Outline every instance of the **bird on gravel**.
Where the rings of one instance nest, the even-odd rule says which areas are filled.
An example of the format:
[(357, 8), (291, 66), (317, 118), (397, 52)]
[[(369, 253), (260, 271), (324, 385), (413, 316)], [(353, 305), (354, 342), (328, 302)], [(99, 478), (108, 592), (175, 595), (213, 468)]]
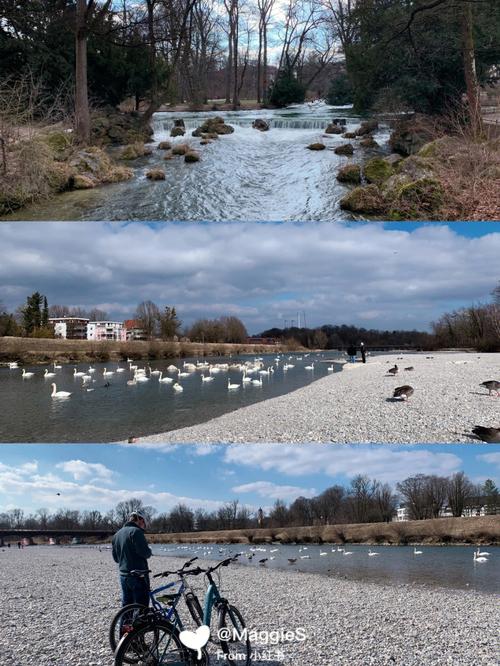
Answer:
[(493, 380), (490, 380), (483, 382), (479, 385), (488, 389), (489, 393), (490, 396), (492, 392), (495, 392), (498, 397), (500, 397), (500, 381)]
[(500, 443), (500, 428), (488, 427), (477, 425), (472, 428), (472, 432), (481, 440), (488, 443)]
[(394, 389), (393, 398), (399, 398), (404, 401), (407, 401), (410, 396), (414, 394), (414, 388), (409, 385), (404, 385)]
[(410, 366), (403, 369), (406, 371), (413, 371), (414, 369), (414, 367), (412, 366)]
[(290, 564), (295, 564), (295, 563), (297, 560), (297, 558), (288, 558), (289, 565)]
[(268, 558), (262, 558), (264, 559), (260, 559), (259, 562), (260, 565), (265, 565), (265, 564), (268, 560)]
[(396, 375), (398, 372), (398, 367), (395, 363), (394, 367), (393, 367), (388, 370), (388, 374), (392, 375)]

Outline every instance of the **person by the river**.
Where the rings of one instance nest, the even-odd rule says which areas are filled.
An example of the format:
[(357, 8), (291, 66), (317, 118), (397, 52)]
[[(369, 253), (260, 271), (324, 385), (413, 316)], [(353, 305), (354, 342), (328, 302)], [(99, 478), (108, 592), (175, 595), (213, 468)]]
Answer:
[(347, 349), (347, 354), (349, 358), (349, 361), (353, 363), (356, 361), (357, 350), (356, 346), (351, 344)]
[[(112, 540), (112, 554), (114, 561), (118, 563), (122, 593), (122, 606), (132, 603), (137, 603), (147, 606), (149, 605), (149, 580), (147, 560), (151, 557), (152, 553), (145, 536), (146, 522), (144, 516), (137, 512), (133, 512), (125, 524), (114, 536)], [(145, 572), (140, 574), (132, 574), (133, 571)]]
[(364, 342), (361, 342), (360, 345), (360, 349), (362, 361), (362, 363), (366, 363), (366, 351), (365, 347)]

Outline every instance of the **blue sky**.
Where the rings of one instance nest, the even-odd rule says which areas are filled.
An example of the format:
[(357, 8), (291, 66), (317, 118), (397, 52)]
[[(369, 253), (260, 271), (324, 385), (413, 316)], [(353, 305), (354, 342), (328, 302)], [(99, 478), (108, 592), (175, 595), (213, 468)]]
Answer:
[(0, 512), (17, 506), (29, 512), (42, 507), (54, 510), (60, 507), (84, 509), (95, 508), (105, 512), (120, 501), (135, 496), (162, 511), (167, 511), (181, 501), (195, 508), (215, 509), (223, 502), (236, 498), (253, 509), (271, 507), (277, 497), (291, 503), (299, 495), (311, 496), (336, 483), (344, 485), (358, 472), (391, 484), (417, 473), (447, 475), (463, 470), (475, 482), (483, 482), (488, 477), (500, 482), (500, 446), (484, 445), (384, 445), (316, 445), (248, 444), (224, 446), (204, 445), (153, 445), (139, 444), (130, 446), (110, 445), (3, 445), (0, 449)]
[(305, 311), (308, 326), (344, 323), (373, 328), (430, 330), (430, 324), (444, 312), (487, 300), (500, 279), (500, 223), (419, 224), (415, 223), (149, 223), (101, 223), (93, 222), (23, 223), (17, 222), (0, 224), (0, 302), (10, 310), (25, 302), (26, 296), (37, 290), (45, 294), (50, 303), (89, 309), (97, 307), (119, 320), (132, 317), (139, 301), (151, 299), (160, 306), (175, 305), (182, 321), (189, 326), (195, 319), (233, 315), (242, 318), (250, 334), (284, 324), (284, 320), (297, 319), (297, 311)]

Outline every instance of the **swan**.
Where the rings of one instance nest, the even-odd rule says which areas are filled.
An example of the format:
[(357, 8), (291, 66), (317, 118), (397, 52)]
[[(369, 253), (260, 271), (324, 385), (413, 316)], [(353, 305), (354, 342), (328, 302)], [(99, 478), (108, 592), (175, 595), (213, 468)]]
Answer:
[(56, 373), (52, 372), (49, 372), (47, 368), (46, 367), (44, 374), (44, 378), (52, 377), (56, 376)]
[(110, 376), (114, 374), (114, 372), (112, 371), (107, 371), (107, 370), (105, 367), (103, 371), (103, 376)]
[(477, 552), (475, 550), (474, 552), (474, 556), (473, 558), (474, 562), (480, 562), (480, 563), (484, 562), (488, 562), (488, 560), (486, 557), (482, 556), (478, 556)]
[(308, 555), (304, 555), (299, 557), (301, 558), (299, 559), (310, 559), (310, 556)]
[(80, 377), (84, 376), (85, 373), (82, 371), (77, 371), (76, 366), (73, 373), (75, 377)]
[(127, 385), (130, 386), (136, 385), (136, 379), (134, 375), (134, 378), (130, 380), (127, 381)]
[(213, 377), (209, 375), (207, 376), (202, 374), (201, 376), (202, 382), (209, 382), (214, 381), (214, 379)]
[(57, 391), (57, 388), (55, 383), (51, 383), (52, 390), (51, 397), (54, 398), (66, 398), (70, 396), (71, 396), (71, 392), (63, 391)]
[(369, 557), (377, 556), (380, 554), (377, 552), (372, 552), (370, 548), (368, 554)]
[(178, 367), (172, 364), (168, 366), (167, 369), (168, 372), (178, 372)]
[(486, 557), (490, 556), (490, 553), (485, 551), (481, 552), (480, 551), (479, 546), (477, 549), (477, 555), (481, 557)]
[(349, 551), (345, 551), (345, 549), (343, 549), (343, 554), (344, 556), (348, 556), (353, 554), (353, 552)]
[(91, 375), (87, 374), (83, 374), (82, 377), (81, 376), (83, 382), (87, 382), (91, 380), (92, 379)]
[(314, 370), (314, 361), (311, 365), (305, 366), (305, 369), (308, 370)]
[(91, 366), (89, 366), (88, 370), (86, 371), (90, 374), (94, 373), (96, 369)]
[(328, 366), (327, 370), (328, 372), (332, 372), (334, 371), (334, 367), (333, 364), (329, 366)]
[(414, 548), (414, 555), (420, 555), (424, 552), (423, 551), (415, 549), (417, 548), (415, 546)]
[(135, 376), (135, 380), (139, 382), (145, 382), (150, 380), (151, 379), (144, 374), (137, 374), (136, 372)]
[(62, 365), (60, 364), (56, 364), (56, 361), (54, 361), (53, 364), (54, 369), (61, 369), (62, 367)]
[(249, 377), (247, 377), (247, 374), (245, 369), (243, 372), (242, 382), (244, 383), (248, 383), (252, 382), (252, 379)]
[(162, 376), (163, 374), (164, 373), (160, 372), (159, 377), (159, 382), (164, 383), (171, 383), (174, 381), (173, 378), (168, 377), (164, 377)]
[(260, 370), (259, 373), (261, 375), (266, 375), (266, 376), (270, 374), (270, 370), (269, 368), (266, 370)]
[(177, 382), (173, 384), (173, 389), (178, 392), (182, 392), (183, 391), (183, 387), (178, 383)]
[(259, 386), (263, 386), (262, 376), (261, 378), (257, 380), (255, 379), (251, 380), (252, 385)]
[(18, 368), (18, 362), (16, 361), (12, 362), (9, 362), (8, 365), (9, 369), (14, 369)]
[(239, 384), (231, 384), (229, 377), (228, 379), (228, 383), (227, 387), (229, 391), (230, 390), (239, 389), (241, 385)]
[(177, 368), (178, 376), (178, 378), (182, 377), (186, 377), (190, 376), (191, 372), (182, 372), (180, 368)]
[(34, 372), (26, 372), (26, 371), (23, 367), (22, 376), (24, 378), (30, 378), (34, 376)]
[(326, 556), (329, 554), (326, 552), (320, 551), (320, 556)]
[(148, 366), (150, 374), (151, 375), (161, 374), (160, 370), (157, 369), (153, 370), (152, 371), (151, 366)]
[(118, 367), (116, 370), (117, 373), (121, 373), (125, 371), (125, 369), (121, 367)]

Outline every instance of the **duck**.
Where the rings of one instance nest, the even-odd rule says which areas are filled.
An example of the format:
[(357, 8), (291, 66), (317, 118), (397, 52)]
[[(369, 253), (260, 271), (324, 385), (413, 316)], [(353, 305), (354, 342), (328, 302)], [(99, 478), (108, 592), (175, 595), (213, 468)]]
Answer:
[(399, 398), (404, 401), (407, 401), (412, 394), (413, 396), (414, 390), (410, 385), (404, 385), (394, 389), (393, 396), (395, 398)]
[(494, 392), (496, 393), (497, 397), (500, 397), (500, 381), (493, 380), (489, 380), (481, 383), (480, 386), (482, 386), (488, 389), (488, 395), (491, 395), (493, 391)]
[(472, 428), (472, 431), (477, 438), (485, 442), (490, 443), (500, 443), (500, 428), (488, 427), (477, 425)]
[(259, 560), (259, 564), (262, 565), (264, 565), (268, 560), (268, 558), (263, 558)]
[(63, 391), (57, 391), (57, 388), (55, 383), (50, 384), (52, 388), (51, 397), (54, 398), (66, 398), (71, 396), (71, 392)]

